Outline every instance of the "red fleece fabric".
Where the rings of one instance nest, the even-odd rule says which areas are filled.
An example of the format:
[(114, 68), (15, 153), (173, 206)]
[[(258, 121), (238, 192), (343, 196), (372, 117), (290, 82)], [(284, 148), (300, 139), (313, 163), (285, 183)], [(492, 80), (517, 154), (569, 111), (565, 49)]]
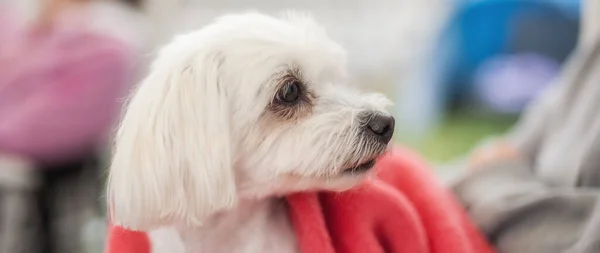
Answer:
[(150, 242), (148, 236), (143, 232), (133, 231), (125, 229), (121, 227), (111, 225), (109, 228), (109, 235), (108, 233), (106, 252), (111, 253), (148, 253), (152, 252)]
[[(392, 152), (378, 160), (376, 167), (376, 178), (367, 181), (355, 189), (341, 193), (326, 192), (312, 193), (298, 193), (287, 197), (289, 212), (299, 243), (301, 253), (463, 253), (490, 253), (495, 252), (467, 217), (465, 212), (447, 189), (435, 179), (426, 165), (414, 154), (402, 148), (395, 148)], [(108, 242), (108, 253), (151, 253), (149, 238), (144, 233), (128, 231), (118, 227), (111, 227)]]

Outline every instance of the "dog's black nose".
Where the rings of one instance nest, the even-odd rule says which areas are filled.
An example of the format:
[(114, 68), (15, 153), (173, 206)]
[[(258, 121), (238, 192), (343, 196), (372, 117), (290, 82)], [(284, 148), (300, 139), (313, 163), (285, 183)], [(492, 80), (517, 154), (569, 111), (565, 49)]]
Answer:
[(373, 113), (366, 116), (367, 118), (366, 125), (367, 131), (381, 139), (381, 142), (388, 143), (391, 139), (393, 135), (395, 125), (395, 121), (394, 117), (388, 115), (384, 115), (379, 113)]

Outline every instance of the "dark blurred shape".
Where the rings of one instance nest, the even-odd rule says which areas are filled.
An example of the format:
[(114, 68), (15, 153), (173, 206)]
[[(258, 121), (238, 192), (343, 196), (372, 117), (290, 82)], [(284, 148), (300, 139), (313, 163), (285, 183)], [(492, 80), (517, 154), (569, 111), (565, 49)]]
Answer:
[(507, 46), (507, 53), (511, 54), (532, 53), (538, 54), (549, 58), (561, 63), (565, 61), (576, 45), (579, 32), (579, 20), (565, 11), (554, 5), (549, 4), (547, 5), (540, 5), (530, 11), (522, 10), (515, 13), (514, 19), (510, 24), (511, 35), (509, 36)]
[(143, 0), (121, 0), (124, 2), (127, 4), (128, 4), (136, 8), (140, 8), (144, 6), (142, 6)]

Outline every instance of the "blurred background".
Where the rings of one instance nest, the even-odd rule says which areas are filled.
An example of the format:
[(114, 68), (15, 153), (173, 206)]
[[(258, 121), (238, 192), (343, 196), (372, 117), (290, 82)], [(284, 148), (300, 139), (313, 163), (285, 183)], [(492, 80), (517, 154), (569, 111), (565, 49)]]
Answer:
[[(539, 95), (540, 91), (551, 85), (577, 42), (580, 16), (579, 0), (308, 0), (301, 1), (277, 0), (0, 0), (0, 252), (102, 252), (105, 224), (102, 194), (108, 140), (126, 93), (142, 76), (157, 47), (169, 40), (173, 35), (199, 28), (221, 14), (252, 9), (274, 14), (289, 8), (312, 12), (316, 18), (348, 51), (352, 80), (366, 89), (384, 92), (396, 103), (392, 110), (397, 120), (396, 141), (420, 151), (433, 165), (445, 165), (457, 161), (482, 140), (505, 131), (513, 124), (525, 106)], [(437, 166), (441, 177), (457, 172), (445, 166)]]

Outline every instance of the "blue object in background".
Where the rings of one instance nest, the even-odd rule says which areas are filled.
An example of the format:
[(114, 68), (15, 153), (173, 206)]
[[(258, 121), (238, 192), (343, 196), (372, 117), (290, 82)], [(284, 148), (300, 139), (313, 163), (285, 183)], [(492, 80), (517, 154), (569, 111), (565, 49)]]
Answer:
[(446, 77), (440, 88), (445, 89), (450, 98), (455, 98), (467, 94), (472, 87), (472, 79), (479, 66), (487, 60), (497, 55), (521, 53), (535, 53), (546, 56), (560, 63), (564, 61), (575, 46), (578, 34), (578, 19), (573, 13), (553, 1), (527, 0), (481, 0), (473, 2), (458, 10), (440, 43), (445, 43), (450, 33), (457, 33), (451, 38), (458, 39), (457, 43), (453, 43), (456, 47), (445, 50), (457, 50), (454, 54), (455, 59), (450, 59), (451, 65), (447, 65)]
[(457, 5), (447, 25), (441, 34), (437, 46), (430, 57), (429, 64), (414, 85), (418, 90), (410, 94), (401, 94), (400, 117), (407, 131), (413, 131), (418, 134), (426, 132), (443, 118), (445, 111), (452, 102), (464, 100), (473, 95), (475, 74), (483, 64), (496, 57), (515, 54), (535, 54), (561, 64), (568, 56), (576, 44), (579, 27), (579, 0), (456, 0)]

